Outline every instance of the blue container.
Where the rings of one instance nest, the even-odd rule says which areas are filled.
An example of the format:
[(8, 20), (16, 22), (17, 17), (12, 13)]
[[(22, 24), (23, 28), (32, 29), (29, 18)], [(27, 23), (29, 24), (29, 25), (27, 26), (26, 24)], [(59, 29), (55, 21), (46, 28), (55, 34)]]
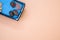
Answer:
[[(25, 3), (15, 0), (0, 0), (0, 2), (2, 5), (2, 9), (1, 14), (10, 18), (14, 19), (15, 20), (19, 20), (20, 17), (24, 9), (25, 5)], [(15, 14), (12, 16), (11, 17), (10, 11), (14, 12), (12, 11), (16, 10), (18, 14), (19, 15), (15, 15)], [(13, 7), (11, 6), (11, 2), (14, 2), (16, 4), (15, 7)], [(13, 4), (12, 3), (12, 5), (13, 5)]]

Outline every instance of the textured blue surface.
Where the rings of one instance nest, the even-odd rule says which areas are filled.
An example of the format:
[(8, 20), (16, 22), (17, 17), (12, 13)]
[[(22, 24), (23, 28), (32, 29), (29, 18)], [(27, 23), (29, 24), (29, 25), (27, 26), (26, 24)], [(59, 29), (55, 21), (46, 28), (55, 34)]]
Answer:
[[(25, 6), (25, 4), (21, 2), (13, 0), (0, 0), (0, 1), (2, 4), (2, 13), (0, 13), (10, 18), (17, 20), (19, 19), (22, 13)], [(20, 9), (18, 11), (16, 7), (14, 8), (12, 8), (10, 4), (11, 2), (12, 1), (19, 4), (20, 5)], [(12, 10), (17, 10), (19, 15), (18, 16), (14, 15), (13, 17), (10, 17), (9, 11), (14, 11)]]

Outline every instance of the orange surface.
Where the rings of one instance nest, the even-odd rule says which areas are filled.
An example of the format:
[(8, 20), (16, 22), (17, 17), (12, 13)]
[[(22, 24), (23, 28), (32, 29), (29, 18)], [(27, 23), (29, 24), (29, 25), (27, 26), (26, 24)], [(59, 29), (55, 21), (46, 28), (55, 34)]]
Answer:
[(19, 21), (16, 21), (1, 15), (0, 16), (0, 40), (60, 40), (60, 0), (20, 0), (26, 3), (26, 6), (24, 11)]

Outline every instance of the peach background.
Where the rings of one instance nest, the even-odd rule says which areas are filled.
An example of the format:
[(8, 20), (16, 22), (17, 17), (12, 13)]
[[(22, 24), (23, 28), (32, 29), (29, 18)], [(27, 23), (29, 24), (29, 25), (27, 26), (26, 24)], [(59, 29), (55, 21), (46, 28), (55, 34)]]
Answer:
[(21, 1), (26, 3), (26, 6), (24, 11), (19, 21), (16, 21), (1, 15), (0, 16), (0, 40), (60, 40), (60, 0), (21, 0)]

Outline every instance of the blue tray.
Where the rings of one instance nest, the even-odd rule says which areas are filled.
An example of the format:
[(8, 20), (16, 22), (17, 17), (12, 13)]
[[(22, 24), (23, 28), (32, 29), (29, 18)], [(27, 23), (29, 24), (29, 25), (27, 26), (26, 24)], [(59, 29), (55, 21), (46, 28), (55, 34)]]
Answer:
[[(24, 9), (25, 5), (25, 3), (15, 0), (0, 0), (0, 3), (2, 3), (2, 9), (1, 14), (10, 18), (14, 19), (15, 20), (19, 20), (20, 17)], [(17, 16), (15, 15), (11, 17), (9, 12), (14, 10), (17, 10), (18, 11), (18, 15)], [(16, 6), (18, 4), (20, 8), (19, 10), (17, 7), (12, 8), (14, 7), (11, 7), (10, 3), (12, 2), (12, 1), (16, 3)]]

